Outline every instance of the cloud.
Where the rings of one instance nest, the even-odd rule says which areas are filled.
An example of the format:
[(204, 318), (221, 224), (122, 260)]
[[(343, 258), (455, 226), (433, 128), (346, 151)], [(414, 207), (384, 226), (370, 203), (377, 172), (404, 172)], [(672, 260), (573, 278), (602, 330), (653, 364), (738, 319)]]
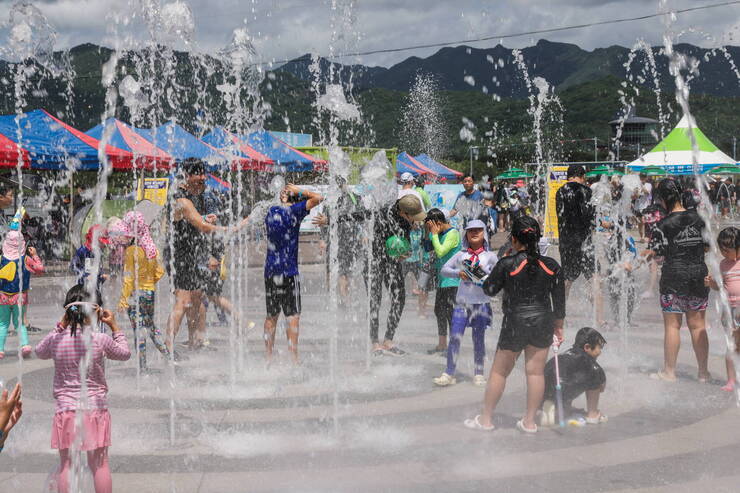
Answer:
[[(332, 12), (330, 0), (219, 0), (188, 0), (195, 19), (194, 49), (212, 53), (226, 46), (234, 29), (246, 27), (262, 60), (278, 60), (295, 57), (308, 52), (324, 54), (379, 50), (389, 48), (508, 34), (652, 13), (657, 10), (657, 3), (638, 0), (514, 0), (490, 3), (473, 0), (439, 1), (417, 0), (334, 0), (339, 9)], [(57, 48), (66, 48), (85, 42), (125, 47), (136, 46), (154, 38), (162, 43), (161, 28), (145, 24), (140, 5), (160, 5), (182, 0), (48, 0), (35, 3), (58, 31)], [(631, 47), (639, 38), (660, 45), (665, 28), (662, 18), (505, 39), (502, 43), (508, 47), (525, 47), (541, 38), (576, 44), (587, 50), (617, 44)], [(685, 31), (680, 40), (712, 47), (721, 42), (739, 42), (736, 20), (740, 7), (729, 6), (679, 15), (673, 29), (677, 32)], [(430, 48), (367, 56), (349, 61), (389, 66), (411, 56), (428, 56), (439, 48)], [(676, 9), (698, 6), (697, 0), (672, 0), (669, 7)], [(0, 0), (0, 20), (6, 19), (12, 5), (8, 0)], [(477, 47), (491, 47), (497, 40), (472, 44)], [(190, 48), (182, 43), (177, 48)]]

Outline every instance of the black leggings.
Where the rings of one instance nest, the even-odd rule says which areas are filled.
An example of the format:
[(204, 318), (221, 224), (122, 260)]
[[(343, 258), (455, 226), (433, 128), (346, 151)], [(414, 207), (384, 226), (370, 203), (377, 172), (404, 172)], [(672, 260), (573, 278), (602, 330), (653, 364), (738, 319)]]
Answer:
[(457, 286), (451, 287), (437, 287), (435, 298), (434, 312), (437, 320), (439, 336), (447, 336), (449, 328), (451, 324), (452, 314), (457, 291)]
[(371, 262), (370, 271), (370, 338), (373, 343), (378, 343), (379, 321), (379, 314), (382, 298), (383, 285), (388, 287), (391, 305), (389, 309), (385, 339), (392, 342), (405, 305), (405, 288), (401, 263), (397, 261), (381, 259)]

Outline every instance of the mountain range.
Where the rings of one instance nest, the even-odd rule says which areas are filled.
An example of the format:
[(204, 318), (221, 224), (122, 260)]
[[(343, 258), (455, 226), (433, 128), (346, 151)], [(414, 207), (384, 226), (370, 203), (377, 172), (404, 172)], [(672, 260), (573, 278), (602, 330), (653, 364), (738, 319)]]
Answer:
[[(495, 142), (515, 146), (483, 159), (505, 163), (531, 159), (532, 120), (527, 83), (537, 77), (546, 79), (562, 102), (562, 112), (546, 125), (550, 140), (597, 138), (603, 148), (611, 135), (608, 122), (625, 109), (623, 99), (635, 103), (640, 115), (656, 118), (661, 111), (670, 114), (665, 123), (669, 126), (681, 117), (673, 96), (675, 84), (668, 70), (668, 60), (659, 48), (651, 48), (649, 54), (617, 46), (587, 51), (575, 45), (542, 40), (516, 53), (500, 45), (487, 49), (464, 47), (444, 48), (426, 58), (411, 57), (389, 68), (331, 64), (330, 60), (318, 59), (318, 67), (324, 81), (330, 72), (346, 85), (351, 80), (351, 96), (364, 116), (361, 126), (341, 127), (341, 144), (399, 148), (403, 113), (409, 90), (420, 72), (436, 78), (444, 117), (446, 158), (466, 161), (469, 144), (460, 140), (461, 125), (472, 127), (476, 144)], [(127, 74), (141, 78), (140, 69), (148, 70), (147, 83), (158, 88), (157, 102), (152, 100), (139, 126), (154, 126), (174, 118), (193, 133), (199, 133), (198, 119), (204, 112), (209, 117), (204, 126), (228, 125), (235, 120), (224, 92), (229, 72), (219, 58), (152, 48), (147, 51), (121, 53), (116, 84)], [(54, 56), (59, 60), (66, 58), (74, 74), (71, 87), (60, 77), (33, 78), (23, 96), (22, 110), (45, 108), (82, 131), (98, 124), (105, 109), (105, 91), (101, 83), (102, 69), (113, 52), (108, 48), (86, 43)], [(700, 61), (697, 72), (690, 80), (692, 111), (706, 134), (729, 154), (734, 136), (740, 132), (740, 83), (731, 61), (740, 60), (740, 47), (728, 47), (722, 50), (710, 50), (690, 45), (677, 45), (676, 50)], [(316, 117), (309, 56), (300, 57), (266, 74), (259, 86), (261, 99), (269, 109), (264, 122), (265, 128), (326, 135), (325, 122)], [(0, 114), (14, 113), (17, 101), (13, 94), (15, 65), (0, 60)], [(131, 122), (131, 116), (120, 94), (114, 109), (116, 118)], [(593, 150), (562, 152), (560, 159), (588, 159)], [(661, 89), (660, 109), (654, 88), (655, 78)], [(137, 57), (153, 61), (136, 66)], [(624, 64), (633, 57), (629, 72)], [(648, 60), (656, 61), (653, 70)], [(521, 75), (526, 68), (528, 80)]]
[[(499, 44), (492, 48), (482, 49), (465, 46), (443, 48), (427, 58), (410, 57), (388, 68), (359, 65), (345, 66), (334, 63), (334, 71), (347, 80), (348, 73), (353, 75), (353, 85), (359, 90), (374, 88), (408, 91), (413, 84), (417, 73), (431, 74), (436, 78), (440, 89), (454, 91), (485, 91), (505, 99), (527, 97), (529, 93), (519, 65), (512, 50)], [(653, 81), (650, 59), (654, 60), (657, 77), (663, 87), (672, 87), (673, 79), (669, 72), (669, 62), (662, 47), (650, 47), (650, 57), (642, 48), (634, 51), (619, 45), (587, 51), (573, 44), (561, 43), (540, 40), (537, 45), (520, 49), (521, 58), (530, 78), (542, 77), (558, 90), (609, 76), (623, 79), (630, 73), (641, 84), (652, 85)], [(692, 93), (720, 96), (740, 96), (740, 77), (730, 60), (740, 63), (740, 47), (730, 46), (719, 49), (707, 49), (688, 44), (677, 44), (674, 50), (700, 61), (699, 74), (692, 82)], [(288, 72), (303, 80), (309, 80), (313, 77), (308, 68), (311, 61), (310, 55), (304, 55), (281, 66), (278, 70)], [(320, 60), (321, 71), (326, 74), (331, 63), (325, 59)], [(633, 58), (628, 70), (625, 66), (632, 54)]]

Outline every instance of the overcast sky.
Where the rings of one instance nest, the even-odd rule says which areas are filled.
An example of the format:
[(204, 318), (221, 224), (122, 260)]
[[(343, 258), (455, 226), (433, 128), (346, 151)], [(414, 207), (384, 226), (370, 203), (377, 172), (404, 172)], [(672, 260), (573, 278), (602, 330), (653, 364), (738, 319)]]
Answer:
[[(350, 50), (365, 51), (428, 43), (433, 43), (518, 32), (649, 14), (659, 10), (659, 1), (646, 0), (333, 0), (342, 14), (332, 15), (332, 0), (46, 0), (34, 2), (57, 32), (56, 49), (68, 48), (84, 42), (127, 47), (151, 38), (140, 10), (143, 5), (163, 6), (164, 14), (154, 36), (181, 49), (185, 46), (178, 31), (188, 31), (187, 12), (178, 3), (188, 5), (194, 18), (191, 48), (204, 52), (216, 52), (228, 44), (235, 28), (246, 28), (262, 60), (290, 58), (309, 52), (327, 55), (332, 45), (339, 52)], [(640, 37), (655, 45), (661, 44), (664, 26), (662, 19), (655, 19), (502, 40), (505, 47), (523, 47), (533, 44), (540, 38), (577, 44), (588, 50), (615, 44), (631, 47)], [(681, 40), (704, 46), (724, 44), (740, 45), (740, 4), (678, 15), (674, 27), (675, 31), (696, 30), (683, 36)], [(427, 57), (439, 48), (362, 57), (359, 63), (388, 66), (411, 56)], [(717, 3), (724, 0), (667, 0), (671, 10)], [(0, 22), (7, 22), (14, 1), (0, 0)], [(479, 48), (495, 46), (496, 40), (472, 44)], [(337, 19), (333, 29), (332, 18)]]

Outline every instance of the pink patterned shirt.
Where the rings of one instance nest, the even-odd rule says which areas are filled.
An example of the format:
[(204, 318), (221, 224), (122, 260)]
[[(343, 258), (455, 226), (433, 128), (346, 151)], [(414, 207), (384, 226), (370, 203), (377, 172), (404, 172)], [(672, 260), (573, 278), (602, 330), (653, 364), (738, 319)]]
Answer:
[[(53, 394), (56, 401), (56, 412), (77, 410), (81, 403), (79, 402), (81, 389), (80, 366), (85, 350), (84, 334), (78, 329), (75, 336), (71, 335), (70, 329), (63, 327), (60, 322), (53, 332), (49, 333), (34, 349), (39, 359), (54, 359), (55, 371), (53, 386)], [(121, 331), (116, 331), (112, 337), (105, 333), (93, 332), (91, 337), (92, 357), (87, 375), (88, 409), (107, 409), (107, 383), (105, 377), (105, 358), (123, 361), (128, 360), (131, 355), (125, 334)], [(92, 330), (88, 326), (83, 330)]]
[(722, 274), (724, 286), (727, 292), (730, 303), (733, 308), (740, 306), (740, 259), (734, 261), (726, 259), (723, 259), (720, 263), (720, 270)]

